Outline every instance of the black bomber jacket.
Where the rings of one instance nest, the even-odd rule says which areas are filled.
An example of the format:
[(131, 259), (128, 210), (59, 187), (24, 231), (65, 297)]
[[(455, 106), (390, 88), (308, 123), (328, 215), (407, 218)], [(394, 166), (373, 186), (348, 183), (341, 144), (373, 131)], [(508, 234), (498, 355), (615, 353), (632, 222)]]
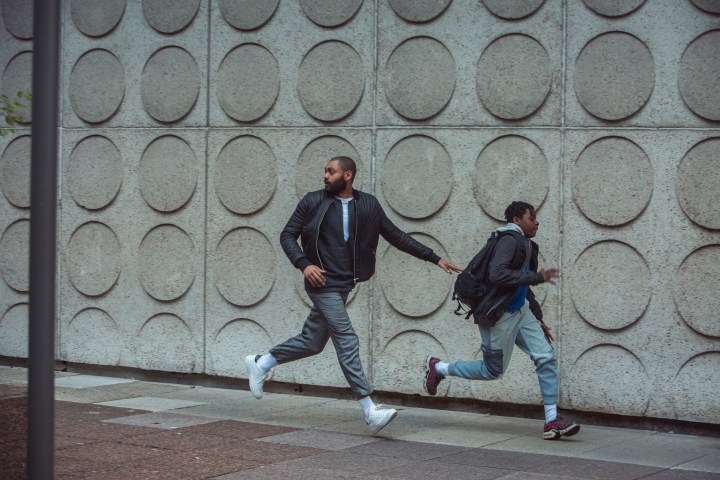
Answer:
[[(420, 259), (437, 264), (440, 258), (433, 250), (417, 241), (400, 229), (388, 219), (382, 207), (374, 196), (357, 190), (353, 190), (355, 206), (355, 222), (354, 237), (351, 242), (353, 249), (353, 261), (354, 283), (366, 281), (372, 277), (375, 271), (376, 252), (380, 234), (393, 246)], [(302, 198), (280, 235), (281, 246), (291, 263), (302, 271), (311, 264), (323, 267), (317, 242), (321, 223), (335, 197), (324, 190), (318, 190), (307, 194)], [(302, 248), (298, 245), (297, 240), (300, 236)]]

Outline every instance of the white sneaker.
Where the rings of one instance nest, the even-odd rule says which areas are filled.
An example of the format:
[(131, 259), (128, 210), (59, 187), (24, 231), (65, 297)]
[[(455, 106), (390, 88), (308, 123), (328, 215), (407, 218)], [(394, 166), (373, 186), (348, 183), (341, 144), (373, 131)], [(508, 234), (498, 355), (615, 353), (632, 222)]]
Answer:
[(397, 416), (397, 410), (390, 408), (391, 409), (380, 408), (382, 405), (374, 405), (369, 411), (365, 417), (366, 422), (371, 433), (376, 434)]
[(263, 396), (263, 386), (268, 374), (263, 372), (262, 370), (255, 361), (256, 355), (249, 355), (245, 357), (245, 363), (247, 370), (250, 389), (253, 395), (257, 399), (261, 399)]

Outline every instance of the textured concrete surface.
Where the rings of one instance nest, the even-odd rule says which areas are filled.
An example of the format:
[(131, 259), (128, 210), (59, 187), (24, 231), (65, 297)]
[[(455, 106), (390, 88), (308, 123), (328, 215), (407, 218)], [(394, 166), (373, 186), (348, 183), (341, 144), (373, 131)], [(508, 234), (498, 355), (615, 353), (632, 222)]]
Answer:
[[(541, 439), (542, 421), (438, 410), (400, 407), (399, 416), (376, 436), (367, 433), (357, 401), (268, 393), (258, 402), (247, 391), (124, 380), (125, 398), (114, 403), (92, 403), (106, 391), (118, 389), (111, 376), (102, 385), (92, 376), (84, 388), (71, 390), (85, 394), (85, 399), (55, 401), (55, 478), (176, 479), (246, 479), (317, 478), (428, 479), (441, 478), (472, 479), (591, 480), (673, 479), (710, 480), (720, 475), (720, 438), (584, 425), (576, 436), (553, 442)], [(4, 432), (0, 445), (4, 479), (12, 480), (24, 478), (25, 460), (27, 390), (24, 381), (26, 369), (4, 367), (0, 369), (0, 426)], [(202, 398), (217, 410), (214, 416), (199, 415), (183, 398)], [(158, 396), (150, 404), (145, 392), (176, 387), (164, 394), (169, 410), (147, 412), (157, 406)], [(269, 403), (278, 407), (270, 422), (251, 417), (251, 412)], [(85, 375), (56, 372), (57, 395), (69, 389), (60, 382), (74, 377), (79, 382)], [(234, 404), (248, 401), (247, 415), (238, 415)], [(323, 425), (314, 423), (319, 415), (327, 417)], [(316, 413), (302, 417), (313, 408)]]
[[(555, 334), (562, 376), (561, 407), (654, 418), (720, 423), (716, 387), (720, 382), (720, 328), (718, 324), (720, 269), (720, 14), (716, 0), (337, 0), (263, 1), (73, 0), (62, 3), (58, 228), (57, 358), (69, 362), (243, 378), (242, 358), (296, 335), (310, 307), (300, 274), (288, 263), (277, 242), (279, 233), (302, 195), (320, 188), (323, 166), (332, 155), (349, 155), (358, 162), (357, 188), (375, 194), (394, 223), (454, 262), (465, 265), (499, 223), (508, 202), (521, 198), (539, 207), (541, 266), (560, 266), (563, 275), (557, 286), (541, 285), (535, 291)], [(412, 395), (422, 391), (416, 367), (428, 353), (450, 360), (479, 358), (479, 338), (475, 326), (452, 315), (451, 277), (380, 242), (376, 278), (352, 291), (348, 308), (361, 343), (361, 359), (375, 388)], [(27, 357), (29, 283), (30, 123), (22, 123), (0, 143), (0, 357)], [(28, 0), (0, 0), (0, 91), (11, 95), (32, 85), (32, 7)], [(532, 363), (517, 351), (504, 378), (491, 384), (454, 379), (441, 384), (442, 397), (541, 405)], [(332, 347), (315, 358), (276, 369), (274, 379), (293, 384), (346, 387)], [(118, 387), (93, 398), (105, 402), (123, 398)]]

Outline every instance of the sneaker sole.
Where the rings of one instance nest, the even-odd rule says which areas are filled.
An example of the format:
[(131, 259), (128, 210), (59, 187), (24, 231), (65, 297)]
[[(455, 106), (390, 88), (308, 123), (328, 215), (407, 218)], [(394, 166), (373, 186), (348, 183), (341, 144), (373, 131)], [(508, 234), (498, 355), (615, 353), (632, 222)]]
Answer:
[(397, 417), (398, 412), (394, 411), (390, 416), (385, 419), (386, 420), (369, 431), (373, 434), (376, 434), (386, 426), (393, 420)]
[(424, 372), (425, 372), (423, 384), (423, 389), (428, 395), (433, 396), (438, 392), (434, 394), (430, 392), (427, 386), (427, 383), (430, 371), (430, 360), (434, 357), (430, 356), (425, 357), (424, 366)]
[(575, 424), (568, 428), (564, 430), (553, 430), (543, 433), (543, 439), (550, 440), (556, 440), (563, 436), (572, 436), (578, 433), (580, 429), (580, 425)]

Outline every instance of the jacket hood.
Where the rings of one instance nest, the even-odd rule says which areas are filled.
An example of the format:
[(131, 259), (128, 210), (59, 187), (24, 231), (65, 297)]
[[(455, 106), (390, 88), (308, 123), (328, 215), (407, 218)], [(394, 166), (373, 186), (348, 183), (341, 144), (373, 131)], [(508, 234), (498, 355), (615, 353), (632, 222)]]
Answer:
[(514, 231), (524, 236), (524, 234), (522, 230), (517, 224), (513, 223), (509, 223), (504, 226), (499, 227), (496, 231), (502, 233), (500, 232)]

